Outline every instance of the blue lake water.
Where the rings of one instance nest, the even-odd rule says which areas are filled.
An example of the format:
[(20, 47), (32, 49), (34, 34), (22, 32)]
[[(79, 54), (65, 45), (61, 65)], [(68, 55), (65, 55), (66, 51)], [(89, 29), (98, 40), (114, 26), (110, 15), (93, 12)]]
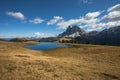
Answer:
[(25, 46), (25, 48), (31, 49), (34, 50), (51, 50), (62, 47), (68, 48), (72, 46), (66, 44), (62, 44), (51, 42), (42, 42), (38, 44)]

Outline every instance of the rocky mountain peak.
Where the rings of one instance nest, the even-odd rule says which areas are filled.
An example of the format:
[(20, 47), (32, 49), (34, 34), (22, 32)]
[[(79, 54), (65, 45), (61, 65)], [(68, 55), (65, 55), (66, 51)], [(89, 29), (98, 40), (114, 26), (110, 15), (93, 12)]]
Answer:
[(84, 30), (77, 26), (68, 26), (67, 30), (61, 34), (57, 36), (60, 37), (77, 37), (82, 35), (86, 33)]

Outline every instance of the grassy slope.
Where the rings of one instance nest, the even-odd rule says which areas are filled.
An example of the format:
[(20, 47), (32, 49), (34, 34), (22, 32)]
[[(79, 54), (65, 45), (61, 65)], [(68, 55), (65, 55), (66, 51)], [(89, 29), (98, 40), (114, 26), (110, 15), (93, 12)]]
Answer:
[(78, 44), (76, 48), (60, 48), (55, 50), (47, 51), (36, 51), (23, 48), (23, 46), (31, 44), (35, 44), (37, 42), (25, 42), (21, 43), (17, 42), (16, 43), (12, 42), (8, 42), (0, 41), (0, 80), (120, 80), (120, 47), (110, 46), (104, 46), (88, 45)]

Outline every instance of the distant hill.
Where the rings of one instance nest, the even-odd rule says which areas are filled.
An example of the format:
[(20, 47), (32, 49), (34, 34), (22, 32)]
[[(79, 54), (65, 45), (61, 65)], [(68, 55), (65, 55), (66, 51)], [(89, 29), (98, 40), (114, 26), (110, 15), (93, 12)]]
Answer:
[(53, 42), (58, 41), (58, 38), (56, 37), (48, 37), (46, 38), (42, 38), (38, 40), (41, 42)]
[(24, 42), (28, 40), (25, 38), (14, 38), (9, 41), (14, 42)]
[(0, 40), (5, 41), (9, 41), (13, 39), (14, 38), (0, 38)]

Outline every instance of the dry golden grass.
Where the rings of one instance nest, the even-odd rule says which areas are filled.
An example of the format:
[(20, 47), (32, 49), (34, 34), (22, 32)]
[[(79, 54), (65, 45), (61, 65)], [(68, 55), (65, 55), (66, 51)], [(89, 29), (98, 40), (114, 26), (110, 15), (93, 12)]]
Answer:
[(53, 50), (45, 51), (40, 51), (30, 50), (23, 47), (23, 46), (32, 44), (36, 44), (38, 42), (8, 42), (0, 41), (0, 80), (120, 80), (120, 47), (110, 46), (91, 45), (77, 44), (72, 44), (77, 47), (71, 48), (61, 48)]

